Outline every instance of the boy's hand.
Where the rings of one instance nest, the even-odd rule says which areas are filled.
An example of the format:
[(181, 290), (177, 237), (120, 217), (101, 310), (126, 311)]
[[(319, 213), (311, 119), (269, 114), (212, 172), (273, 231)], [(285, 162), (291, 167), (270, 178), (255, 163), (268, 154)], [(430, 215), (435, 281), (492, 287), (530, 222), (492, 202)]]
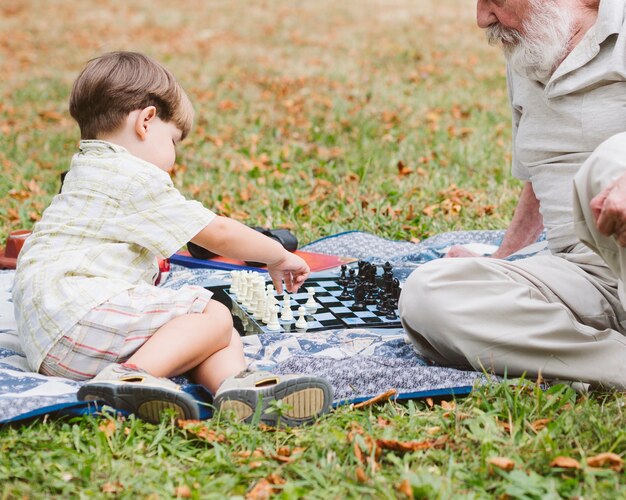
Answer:
[(288, 292), (296, 292), (308, 277), (310, 270), (306, 262), (298, 256), (290, 252), (285, 251), (281, 259), (276, 262), (266, 264), (276, 290), (278, 294), (283, 294), (283, 281)]

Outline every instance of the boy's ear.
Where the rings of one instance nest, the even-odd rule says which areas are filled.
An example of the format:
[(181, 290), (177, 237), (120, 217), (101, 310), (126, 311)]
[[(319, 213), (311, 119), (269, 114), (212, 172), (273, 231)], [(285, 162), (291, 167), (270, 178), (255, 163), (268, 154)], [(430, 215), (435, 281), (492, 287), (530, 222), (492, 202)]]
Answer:
[(141, 140), (145, 139), (146, 134), (151, 123), (157, 116), (156, 106), (149, 106), (139, 111), (135, 121), (135, 130)]

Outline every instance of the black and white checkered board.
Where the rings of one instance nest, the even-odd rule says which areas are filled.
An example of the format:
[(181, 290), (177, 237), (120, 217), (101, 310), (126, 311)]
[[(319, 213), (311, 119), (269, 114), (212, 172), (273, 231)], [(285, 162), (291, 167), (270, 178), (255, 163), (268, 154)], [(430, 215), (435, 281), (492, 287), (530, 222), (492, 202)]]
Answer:
[[(307, 288), (314, 287), (316, 291), (314, 297), (319, 307), (315, 311), (307, 310), (306, 318), (308, 323), (307, 331), (317, 331), (331, 329), (366, 327), (381, 328), (396, 328), (401, 326), (399, 318), (392, 320), (386, 318), (386, 314), (378, 312), (376, 305), (368, 305), (364, 311), (351, 310), (354, 300), (339, 300), (338, 296), (342, 294), (343, 287), (337, 283), (337, 277), (313, 278), (306, 281), (298, 293), (290, 294), (294, 319), (289, 321), (279, 320), (282, 329), (272, 332), (293, 332), (298, 331), (295, 326), (298, 316), (298, 308), (308, 301)], [(241, 325), (235, 324), (242, 334), (249, 334), (270, 333), (266, 325), (259, 320), (255, 320), (247, 311), (243, 305), (237, 303), (235, 297), (230, 294), (227, 287), (210, 288), (216, 295), (216, 299), (224, 301), (224, 296), (228, 297), (226, 303), (231, 309), (232, 315), (241, 320)], [(283, 296), (276, 296), (282, 308)]]

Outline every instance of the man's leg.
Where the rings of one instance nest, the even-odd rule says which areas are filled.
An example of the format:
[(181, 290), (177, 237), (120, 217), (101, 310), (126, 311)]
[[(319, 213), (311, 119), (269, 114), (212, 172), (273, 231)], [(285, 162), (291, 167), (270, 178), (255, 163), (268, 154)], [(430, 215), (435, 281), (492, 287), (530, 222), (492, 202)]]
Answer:
[[(556, 256), (546, 255), (513, 262), (487, 258), (442, 259), (423, 265), (410, 276), (403, 288), (399, 306), (401, 318), (409, 336), (418, 350), (438, 363), (517, 376), (525, 373), (533, 378), (539, 374), (546, 378), (571, 380), (626, 387), (626, 338), (617, 331), (624, 310), (616, 311), (619, 304), (604, 285), (606, 281), (599, 267), (599, 280), (583, 271), (578, 265)], [(579, 248), (574, 260), (579, 260), (599, 261), (595, 255)]]

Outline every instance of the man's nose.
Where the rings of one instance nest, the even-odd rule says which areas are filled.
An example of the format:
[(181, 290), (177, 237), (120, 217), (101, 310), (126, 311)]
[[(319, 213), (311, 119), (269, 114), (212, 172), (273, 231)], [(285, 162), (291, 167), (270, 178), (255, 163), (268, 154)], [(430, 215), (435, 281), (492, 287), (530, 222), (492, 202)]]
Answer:
[(489, 27), (492, 23), (499, 21), (493, 10), (491, 0), (477, 0), (477, 25), (481, 28), (485, 28)]

